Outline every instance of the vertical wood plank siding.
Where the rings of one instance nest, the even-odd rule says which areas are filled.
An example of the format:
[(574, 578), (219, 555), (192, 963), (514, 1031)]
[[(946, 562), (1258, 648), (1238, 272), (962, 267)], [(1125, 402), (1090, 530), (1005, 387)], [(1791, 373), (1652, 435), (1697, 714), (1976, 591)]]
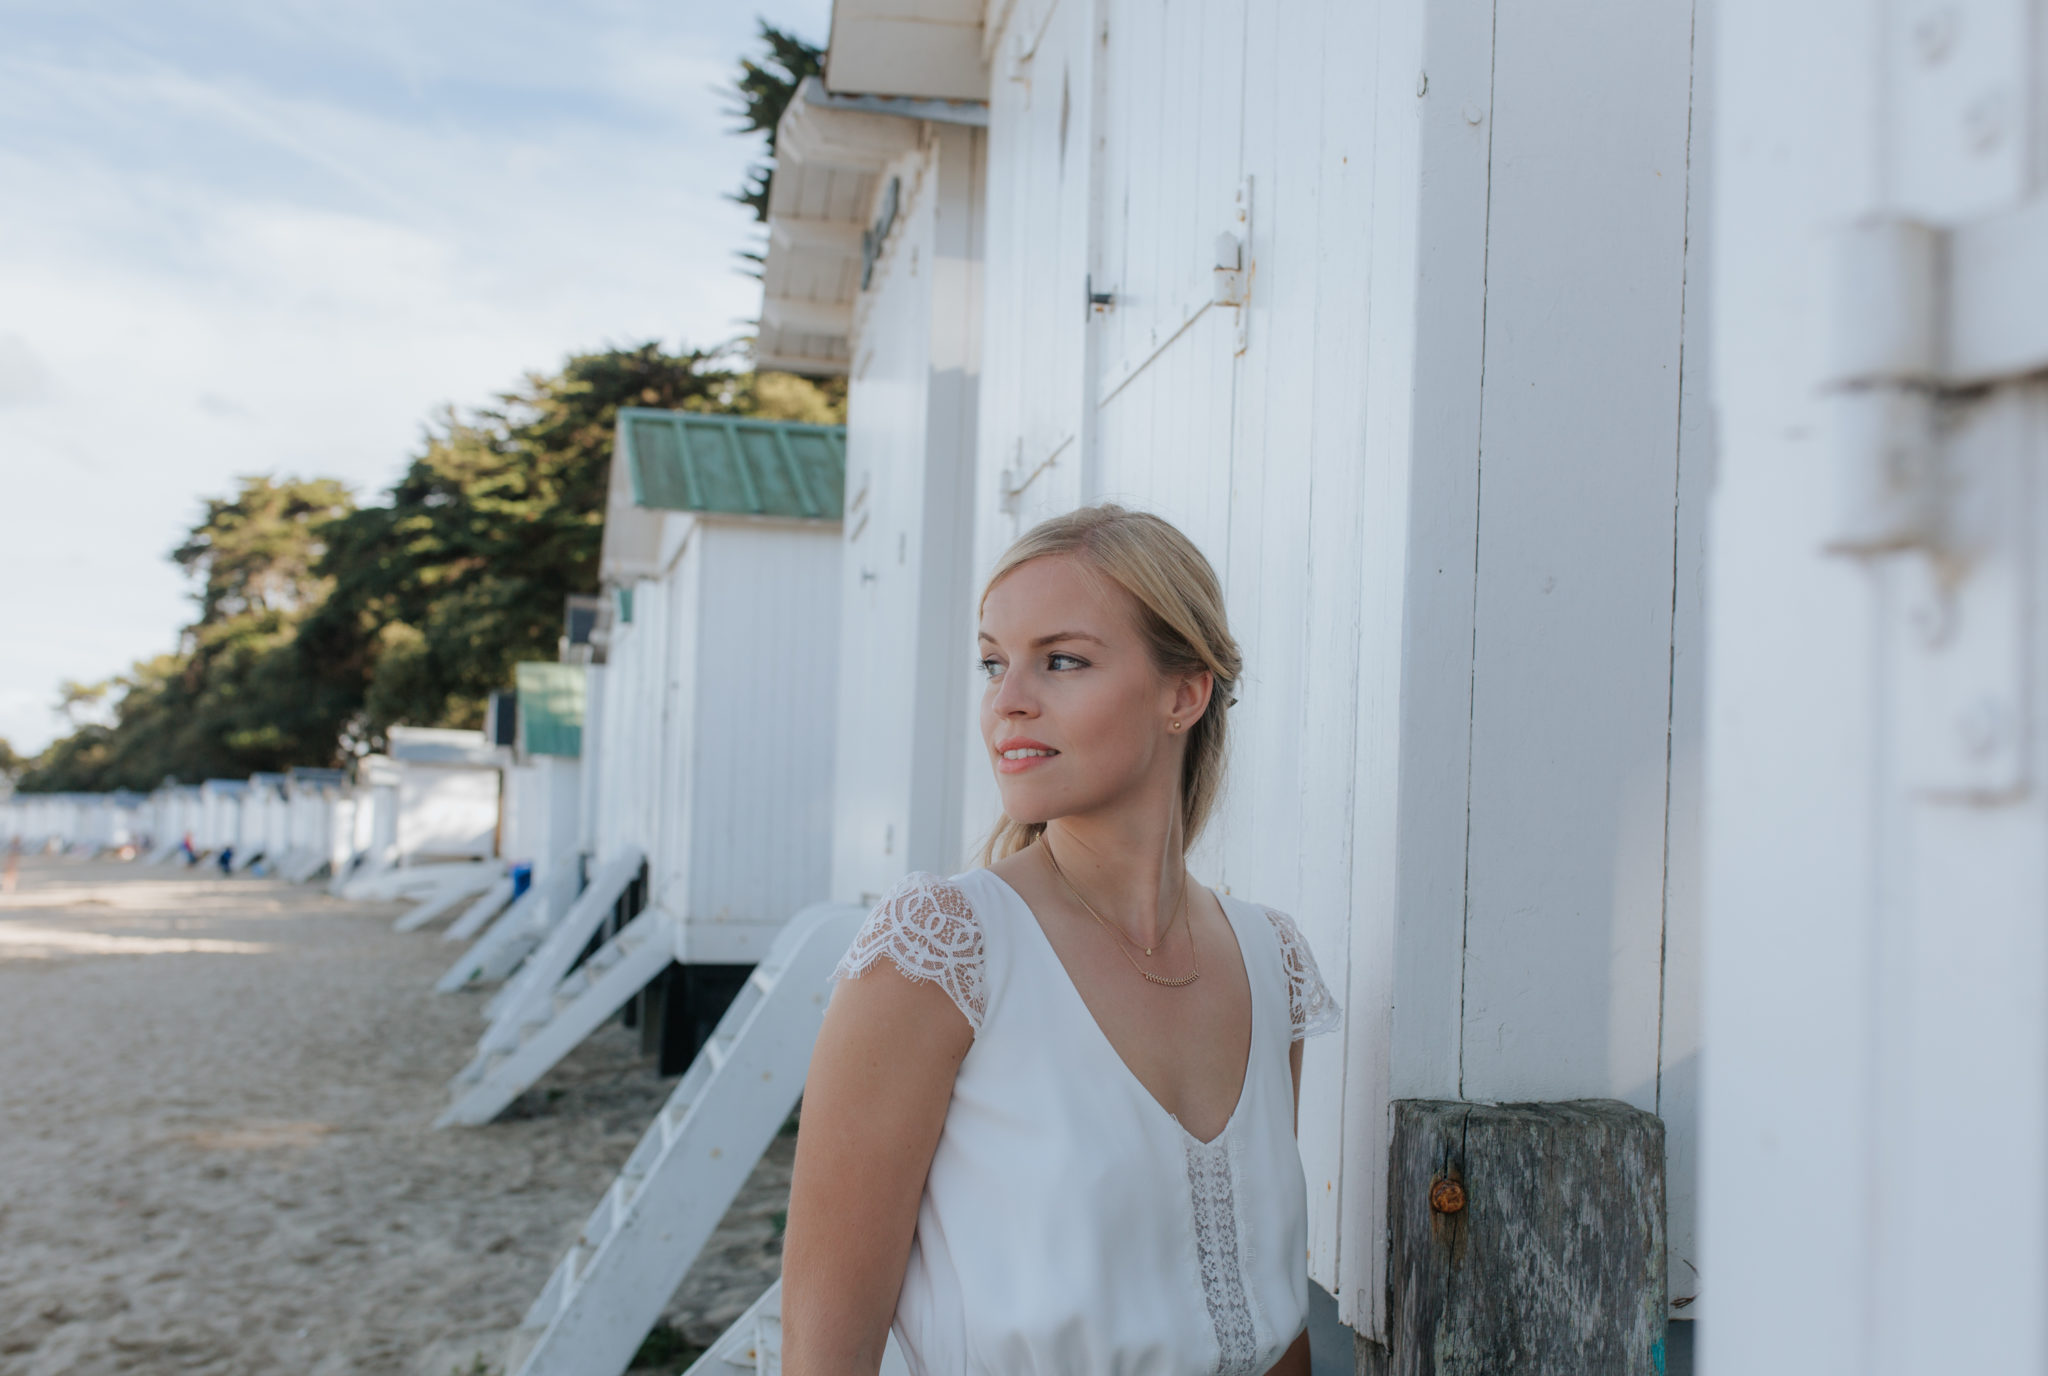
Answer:
[[(974, 564), (985, 569), (1024, 527), (1081, 502), (1111, 499), (1159, 512), (1183, 527), (1217, 565), (1249, 667), (1232, 715), (1233, 781), (1193, 864), (1205, 879), (1294, 912), (1347, 1003), (1347, 1032), (1307, 1051), (1300, 1134), (1312, 1192), (1311, 1271), (1363, 1333), (1384, 1333), (1387, 1132), (1394, 1099), (1614, 1097), (1668, 1114), (1672, 1162), (1691, 1167), (1692, 937), (1691, 835), (1665, 836), (1690, 826), (1696, 784), (1699, 504), (1680, 412), (1704, 357), (1683, 352), (1692, 45), (1689, 0), (1556, 17), (1424, 0), (1015, 0), (992, 43), (985, 340)], [(1238, 309), (1210, 304), (1214, 250), (1247, 177), (1252, 200), (1245, 352), (1237, 353)], [(969, 755), (961, 828), (973, 836), (997, 809), (986, 768)], [(1674, 1274), (1690, 1284), (1691, 1182), (1672, 1184)], [(1684, 1067), (1660, 1084), (1659, 1036)], [(1083, 312), (1087, 288), (1115, 295), (1110, 310)]]

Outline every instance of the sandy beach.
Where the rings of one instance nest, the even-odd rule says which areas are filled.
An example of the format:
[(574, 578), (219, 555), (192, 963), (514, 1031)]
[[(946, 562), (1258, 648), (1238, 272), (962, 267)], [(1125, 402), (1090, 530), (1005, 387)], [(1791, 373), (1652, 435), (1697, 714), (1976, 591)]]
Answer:
[[(401, 1373), (411, 1376), (502, 1373), (513, 1328), (674, 1082), (657, 1078), (634, 1033), (611, 1023), (488, 1128), (434, 1131), (448, 1077), (464, 1063), (480, 1030), (481, 994), (434, 996), (430, 986), (458, 950), (433, 933), (393, 934), (394, 905), (350, 904), (272, 880), (221, 877), (216, 871), (37, 857), (23, 862), (20, 888), (0, 905), (0, 1376), (92, 1376), (96, 1373)], [(675, 1339), (703, 1344), (733, 1318), (776, 1273), (793, 1137), (780, 1137), (668, 1310)], [(647, 1370), (678, 1370), (685, 1357), (675, 1354)]]

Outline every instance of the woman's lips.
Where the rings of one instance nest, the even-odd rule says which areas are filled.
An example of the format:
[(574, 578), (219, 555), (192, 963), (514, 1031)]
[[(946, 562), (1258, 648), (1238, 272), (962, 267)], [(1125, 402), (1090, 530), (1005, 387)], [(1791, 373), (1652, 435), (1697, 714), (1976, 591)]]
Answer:
[(1017, 774), (1049, 763), (1058, 757), (1058, 752), (1045, 744), (1028, 738), (1015, 738), (997, 743), (994, 749), (996, 770), (1003, 774)]

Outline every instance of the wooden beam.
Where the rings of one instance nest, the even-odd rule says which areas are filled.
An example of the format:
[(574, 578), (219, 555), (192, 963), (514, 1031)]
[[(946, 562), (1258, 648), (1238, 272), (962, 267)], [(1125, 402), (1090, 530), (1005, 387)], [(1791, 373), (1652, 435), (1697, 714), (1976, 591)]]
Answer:
[(1411, 1100), (1396, 1103), (1389, 1180), (1392, 1230), (1389, 1303), (1391, 1348), (1361, 1343), (1358, 1371), (1378, 1376), (1576, 1376), (1595, 1372), (1634, 1375), (1663, 1371), (1666, 1301), (1664, 1127), (1655, 1114), (1607, 1100), (1510, 1105)]

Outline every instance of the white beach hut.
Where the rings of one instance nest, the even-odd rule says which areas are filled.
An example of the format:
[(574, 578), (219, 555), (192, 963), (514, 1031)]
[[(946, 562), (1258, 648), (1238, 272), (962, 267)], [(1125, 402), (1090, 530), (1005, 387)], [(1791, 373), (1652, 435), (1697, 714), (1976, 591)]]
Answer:
[(504, 751), (488, 744), (480, 731), (393, 726), (387, 732), (387, 755), (396, 770), (393, 840), (399, 865), (412, 865), (437, 860), (487, 859), (496, 855)]
[[(465, 941), (486, 932), (437, 985), (445, 993), (480, 979), (501, 978), (540, 941), (581, 890), (584, 834), (580, 814), (584, 801), (582, 747), (590, 665), (532, 662), (516, 665), (516, 689), (494, 698), (506, 715), (502, 742), (513, 754), (503, 774), (501, 848), (508, 872), (468, 906), (442, 934), (447, 941)], [(524, 891), (520, 891), (518, 869), (526, 868)]]
[(211, 779), (200, 785), (200, 817), (195, 840), (195, 850), (214, 856), (231, 849), (239, 856), (243, 845), (243, 802), (250, 788), (246, 780)]
[[(444, 1123), (485, 1123), (593, 1029), (674, 964), (683, 969), (662, 1000), (671, 1043), (711, 1020), (696, 1003), (730, 1000), (794, 912), (823, 897), (829, 882), (832, 756), (844, 450), (839, 428), (627, 408), (620, 413), (610, 483), (601, 573), (616, 607), (582, 750), (603, 784), (591, 791), (589, 885), (557, 921), (536, 913), (526, 933), (540, 943), (490, 1006), (494, 1021), (452, 1087), (455, 1098)], [(608, 926), (609, 938), (585, 961), (583, 951)]]
[[(857, 902), (912, 866), (949, 869), (996, 808), (971, 732), (967, 588), (1012, 537), (1041, 516), (1108, 498), (1161, 512), (1190, 533), (1220, 569), (1250, 668), (1233, 711), (1236, 776), (1194, 864), (1204, 879), (1295, 913), (1346, 1006), (1347, 1032), (1309, 1047), (1300, 1124), (1311, 1189), (1310, 1272), (1363, 1341), (1362, 1360), (1403, 1365), (1442, 1342), (1492, 1343), (1512, 1321), (1530, 1344), (1585, 1369), (1645, 1369), (1664, 1358), (1664, 1318), (1700, 1312), (1695, 1198), (1701, 521), (1706, 474), (1695, 160), (1693, 7), (1666, 2), (1571, 23), (1421, 0), (1380, 8), (1302, 2), (1170, 12), (1129, 0), (839, 1), (824, 86), (799, 93), (781, 130), (762, 327), (763, 358), (841, 365), (850, 375), (846, 546), (881, 662), (908, 666), (950, 711), (856, 716), (875, 742), (842, 741), (833, 897)], [(1450, 1163), (1472, 1191), (1464, 1244), (1511, 1268), (1540, 1261), (1564, 1230), (1593, 1227), (1611, 1244), (1560, 1286), (1528, 1281), (1520, 1308), (1447, 1292), (1428, 1188)], [(576, 1358), (589, 1306), (632, 1297), (650, 1323), (663, 1297), (621, 1267), (601, 1301), (560, 1274), (535, 1311), (546, 1332), (528, 1372), (616, 1369)], [(629, 1245), (630, 1226), (593, 1217), (576, 1266)], [(653, 1137), (606, 1201), (613, 1217), (639, 1207)], [(821, 187), (859, 186), (853, 206), (798, 196), (814, 148)], [(1541, 1185), (1574, 1181), (1569, 1219)], [(988, 101), (983, 133), (961, 99)]]
[(304, 883), (316, 877), (324, 870), (337, 873), (346, 866), (347, 852), (337, 853), (336, 839), (339, 826), (336, 814), (347, 792), (347, 775), (339, 769), (294, 767), (287, 772), (285, 790), (287, 809), (287, 850), (277, 872), (292, 882)]
[[(1484, 1154), (1524, 1150), (1556, 1172), (1581, 1171), (1616, 1139), (1644, 1177), (1585, 1202), (1619, 1238), (1651, 1202), (1669, 1232), (1635, 1233), (1577, 1299), (1639, 1361), (1664, 1334), (1641, 1318), (1641, 1294), (1664, 1285), (1680, 1317), (1698, 1295), (1693, 1204), (1699, 543), (1703, 350), (1687, 351), (1690, 223), (1693, 7), (1659, 3), (1577, 26), (1419, 1), (1389, 10), (1315, 3), (1211, 7), (1195, 17), (1119, 0), (939, 6), (974, 43), (924, 52), (870, 40), (900, 16), (887, 0), (846, 0), (837, 7), (828, 86), (918, 98), (981, 89), (990, 102), (972, 574), (1034, 520), (1081, 503), (1117, 499), (1173, 518), (1217, 564), (1250, 668), (1232, 713), (1236, 776), (1195, 864), (1206, 879), (1295, 913), (1346, 1003), (1347, 1033), (1308, 1048), (1300, 1130), (1311, 1183), (1311, 1272), (1364, 1340), (1396, 1353), (1453, 1333), (1478, 1342), (1503, 1318), (1446, 1299), (1429, 1333), (1394, 1322), (1429, 1308), (1430, 1216), (1403, 1193), (1452, 1123), (1474, 1125), (1468, 1173), (1490, 1182), (1484, 1213), (1538, 1234), (1554, 1227), (1530, 1181), (1488, 1174)], [(1575, 1109), (1510, 1122), (1488, 1108), (1501, 1102), (1626, 1104), (1582, 1123)], [(978, 763), (967, 770), (963, 832), (994, 814), (993, 787)], [(1563, 1311), (1536, 1320), (1545, 1341), (1571, 1326)]]
[(277, 860), (289, 847), (288, 803), (285, 792), (286, 775), (280, 773), (260, 772), (250, 776), (244, 800), (243, 844), (236, 854), (234, 869), (243, 872), (260, 863), (268, 870), (275, 870)]
[(581, 836), (582, 760), (589, 666), (531, 661), (516, 666), (515, 761), (505, 774), (505, 817), (503, 854), (508, 861), (531, 864), (536, 883), (578, 862)]

